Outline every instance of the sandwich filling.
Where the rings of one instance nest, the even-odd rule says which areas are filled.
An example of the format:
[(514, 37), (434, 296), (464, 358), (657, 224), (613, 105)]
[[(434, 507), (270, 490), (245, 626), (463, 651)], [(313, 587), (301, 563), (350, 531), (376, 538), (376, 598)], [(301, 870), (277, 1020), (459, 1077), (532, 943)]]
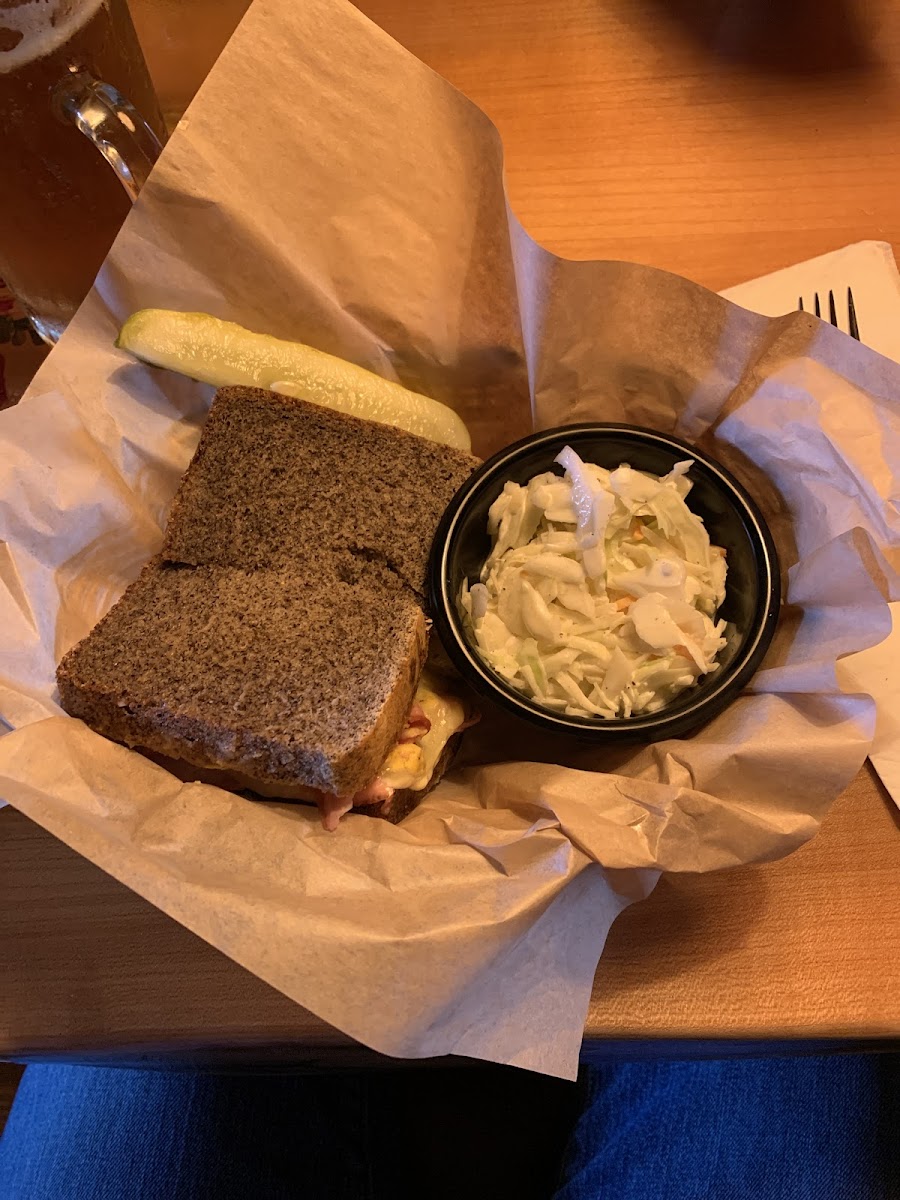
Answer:
[(462, 702), (426, 670), (421, 676), (406, 722), (398, 740), (386, 757), (373, 781), (352, 796), (340, 796), (320, 792), (316, 797), (322, 816), (323, 826), (330, 831), (336, 830), (341, 817), (351, 809), (377, 805), (389, 807), (396, 791), (424, 792), (428, 787), (447, 744), (453, 736), (471, 723)]

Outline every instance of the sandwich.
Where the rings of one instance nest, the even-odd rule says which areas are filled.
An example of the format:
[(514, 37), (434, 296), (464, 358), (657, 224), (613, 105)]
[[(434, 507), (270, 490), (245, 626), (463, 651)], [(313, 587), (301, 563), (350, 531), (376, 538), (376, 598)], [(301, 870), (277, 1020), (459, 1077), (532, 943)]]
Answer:
[(256, 388), (229, 387), (218, 390), (198, 447), (172, 505), (161, 550), (93, 631), (61, 660), (57, 676), (62, 707), (106, 737), (146, 752), (182, 775), (265, 796), (316, 802), (329, 829), (352, 807), (397, 822), (437, 782), (451, 754), (455, 737), (471, 717), (453, 682), (426, 668), (430, 632), (424, 604), (426, 564), (437, 522), (456, 490), (479, 463), (471, 455), (396, 428)]

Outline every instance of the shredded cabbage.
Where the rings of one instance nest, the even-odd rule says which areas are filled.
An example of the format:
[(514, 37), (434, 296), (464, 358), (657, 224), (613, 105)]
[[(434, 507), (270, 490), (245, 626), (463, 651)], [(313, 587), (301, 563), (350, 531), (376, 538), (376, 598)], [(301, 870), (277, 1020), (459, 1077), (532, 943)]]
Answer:
[(692, 461), (681, 462), (660, 479), (623, 464), (612, 472), (583, 460), (567, 445), (556, 458), (566, 475), (546, 472), (521, 485), (508, 481), (489, 511), (488, 530), (494, 544), (477, 583), (464, 582), (458, 603), (482, 658), (513, 686), (555, 712), (606, 719), (659, 711), (680, 692), (717, 668), (716, 658), (726, 644), (724, 621), (714, 619), (725, 595), (726, 551), (711, 544), (702, 520), (687, 507)]

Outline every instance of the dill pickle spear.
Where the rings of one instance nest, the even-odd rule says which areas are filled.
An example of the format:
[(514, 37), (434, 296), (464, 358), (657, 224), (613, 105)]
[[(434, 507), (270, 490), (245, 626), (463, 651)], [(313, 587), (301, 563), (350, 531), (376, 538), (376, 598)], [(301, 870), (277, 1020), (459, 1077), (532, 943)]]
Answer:
[(428, 439), (467, 451), (472, 447), (468, 431), (460, 417), (449, 407), (345, 361), (302, 344), (252, 332), (239, 325), (206, 314), (146, 308), (133, 314), (123, 326), (115, 345), (152, 366), (167, 368), (215, 386), (256, 386), (312, 402), (365, 419), (390, 424)]

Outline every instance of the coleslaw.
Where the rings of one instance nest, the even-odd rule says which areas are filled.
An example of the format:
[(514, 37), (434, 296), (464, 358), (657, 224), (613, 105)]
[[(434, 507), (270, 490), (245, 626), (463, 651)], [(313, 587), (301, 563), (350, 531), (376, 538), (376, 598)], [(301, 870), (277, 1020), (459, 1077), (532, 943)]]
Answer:
[(583, 460), (567, 445), (556, 458), (566, 475), (544, 472), (522, 485), (508, 481), (488, 512), (488, 531), (494, 543), (476, 584), (463, 583), (459, 598), (463, 619), (482, 658), (505, 681), (546, 708), (570, 715), (608, 719), (656, 712), (717, 667), (716, 658), (726, 644), (726, 623), (715, 616), (725, 597), (726, 556), (723, 548), (712, 545), (702, 520), (686, 506), (692, 460), (679, 462), (661, 479), (623, 464), (611, 471)]

